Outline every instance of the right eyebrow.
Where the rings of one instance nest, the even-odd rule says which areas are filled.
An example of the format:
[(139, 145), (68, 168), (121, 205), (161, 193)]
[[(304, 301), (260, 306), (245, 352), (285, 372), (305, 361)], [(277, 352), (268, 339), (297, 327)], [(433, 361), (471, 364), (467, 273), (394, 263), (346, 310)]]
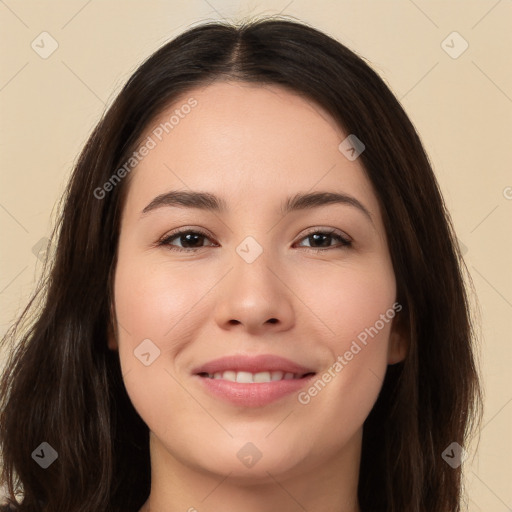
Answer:
[(155, 197), (140, 213), (143, 215), (151, 211), (164, 206), (171, 207), (184, 207), (201, 209), (214, 211), (220, 213), (227, 211), (227, 205), (224, 200), (211, 193), (192, 191), (171, 191)]

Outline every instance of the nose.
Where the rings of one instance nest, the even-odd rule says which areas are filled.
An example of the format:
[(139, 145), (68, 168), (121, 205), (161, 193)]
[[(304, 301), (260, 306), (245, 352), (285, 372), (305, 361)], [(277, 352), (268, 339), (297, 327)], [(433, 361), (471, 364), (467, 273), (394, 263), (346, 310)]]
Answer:
[(261, 335), (267, 332), (278, 332), (286, 330), (292, 327), (294, 323), (293, 294), (287, 283), (286, 272), (274, 261), (270, 262), (265, 250), (257, 259), (249, 263), (236, 254), (231, 263), (231, 269), (219, 284), (216, 305), (215, 316), (218, 326), (225, 330), (237, 329), (255, 335)]

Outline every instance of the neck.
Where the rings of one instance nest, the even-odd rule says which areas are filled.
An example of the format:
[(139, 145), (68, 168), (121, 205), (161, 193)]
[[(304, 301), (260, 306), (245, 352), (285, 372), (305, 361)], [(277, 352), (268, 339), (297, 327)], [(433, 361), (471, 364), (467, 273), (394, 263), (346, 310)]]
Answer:
[(360, 512), (357, 497), (358, 478), (361, 446), (361, 431), (344, 447), (342, 452), (333, 454), (315, 467), (305, 462), (300, 467), (291, 469), (285, 473), (274, 473), (270, 470), (260, 471), (258, 475), (251, 478), (239, 475), (232, 471), (225, 474), (215, 474), (198, 467), (182, 463), (169, 453), (152, 432), (150, 433), (151, 473), (151, 488), (150, 495), (140, 512), (201, 512), (206, 509), (210, 512), (258, 512), (270, 510), (289, 512), (313, 511), (318, 512)]

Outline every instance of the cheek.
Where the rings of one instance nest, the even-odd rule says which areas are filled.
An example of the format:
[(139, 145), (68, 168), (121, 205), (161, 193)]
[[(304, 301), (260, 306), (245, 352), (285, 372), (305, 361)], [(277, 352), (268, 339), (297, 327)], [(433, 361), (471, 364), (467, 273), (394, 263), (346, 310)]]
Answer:
[[(386, 313), (395, 304), (396, 290), (394, 274), (391, 266), (384, 260), (351, 266), (347, 265), (341, 269), (339, 264), (326, 266), (322, 271), (310, 272), (304, 272), (304, 279), (296, 284), (302, 288), (300, 293), (311, 312), (315, 313), (319, 324), (325, 328), (331, 349), (338, 351), (343, 351), (349, 348), (351, 340), (356, 339), (360, 335), (364, 339), (364, 333), (378, 322), (379, 340), (385, 340), (379, 346), (386, 345), (390, 325), (389, 316), (394, 317), (393, 311)], [(380, 321), (381, 315), (385, 315), (384, 324)]]
[(345, 269), (326, 269), (324, 279), (317, 273), (304, 284), (303, 295), (308, 288), (307, 304), (317, 315), (326, 334), (322, 340), (330, 353), (330, 360), (309, 387), (297, 397), (299, 403), (318, 420), (317, 425), (331, 424), (333, 439), (347, 432), (352, 432), (363, 423), (377, 399), (387, 368), (388, 343), (393, 319), (396, 315), (395, 296), (396, 290), (393, 269), (382, 262), (366, 266), (365, 270)]
[(120, 361), (125, 387), (133, 405), (146, 424), (163, 435), (168, 431), (170, 420), (169, 403), (173, 404), (172, 414), (186, 415), (191, 413), (186, 411), (192, 401), (174, 377), (173, 361), (192, 336), (189, 326), (199, 323), (197, 303), (200, 291), (194, 287), (194, 281), (190, 279), (190, 272), (183, 268), (171, 271), (158, 263), (149, 265), (146, 261), (124, 255), (117, 263), (114, 287), (116, 312), (118, 328), (118, 346)]
[(122, 324), (135, 343), (138, 339), (151, 338), (161, 341), (173, 337), (174, 326), (190, 311), (197, 300), (197, 290), (186, 269), (175, 269), (171, 272), (162, 265), (155, 264), (149, 265), (143, 261), (137, 261), (134, 257), (133, 260), (120, 260), (116, 271), (115, 288), (115, 303), (118, 322)]
[[(184, 267), (170, 269), (159, 263), (149, 264), (140, 258), (123, 255), (118, 262), (114, 283), (115, 305), (118, 328), (118, 345), (122, 374), (131, 378), (125, 382), (135, 404), (139, 403), (138, 396), (150, 392), (148, 386), (139, 386), (144, 381), (156, 390), (170, 389), (170, 376), (165, 370), (172, 371), (172, 366), (177, 354), (188, 344), (192, 336), (191, 326), (199, 324), (200, 307), (196, 304), (201, 295), (198, 282), (190, 279), (190, 272)], [(129, 382), (134, 385), (129, 389)]]

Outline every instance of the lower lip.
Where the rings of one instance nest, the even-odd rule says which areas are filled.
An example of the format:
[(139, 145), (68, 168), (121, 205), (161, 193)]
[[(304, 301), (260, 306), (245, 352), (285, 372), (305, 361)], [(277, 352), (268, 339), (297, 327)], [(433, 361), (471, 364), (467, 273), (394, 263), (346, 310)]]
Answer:
[(298, 391), (307, 385), (315, 375), (310, 376), (298, 379), (291, 379), (251, 384), (234, 382), (221, 379), (213, 379), (205, 377), (195, 376), (202, 381), (203, 386), (212, 394), (235, 405), (246, 407), (261, 407), (276, 401), (286, 396)]

